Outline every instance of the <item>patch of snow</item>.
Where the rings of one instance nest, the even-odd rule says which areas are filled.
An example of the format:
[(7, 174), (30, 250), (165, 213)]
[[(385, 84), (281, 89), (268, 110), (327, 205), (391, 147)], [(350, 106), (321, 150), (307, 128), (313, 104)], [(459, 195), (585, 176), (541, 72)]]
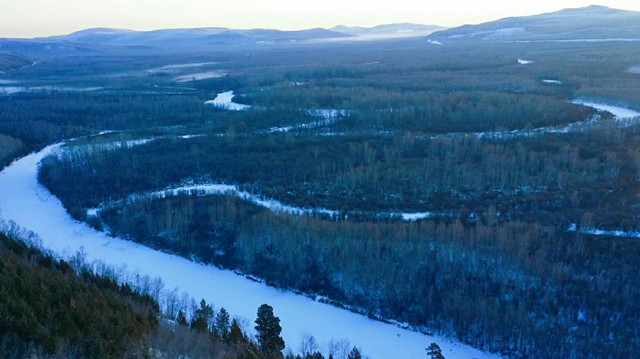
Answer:
[(576, 317), (578, 321), (586, 321), (586, 312), (582, 310), (581, 310), (577, 312), (577, 316)]
[(348, 110), (326, 109), (311, 109), (305, 111), (312, 116), (321, 117), (325, 120), (314, 121), (314, 122), (298, 124), (286, 126), (277, 127), (273, 127), (265, 131), (265, 133), (269, 133), (288, 132), (293, 130), (304, 129), (309, 129), (327, 126), (334, 124), (338, 122), (340, 116), (345, 116), (348, 114)]
[(177, 76), (173, 78), (173, 81), (180, 83), (190, 82), (191, 81), (197, 81), (206, 79), (219, 78), (226, 76), (226, 73), (220, 70), (213, 71), (203, 72), (198, 73), (188, 74)]
[(411, 222), (423, 219), (430, 218), (434, 216), (434, 212), (418, 212), (414, 213), (402, 213), (400, 214), (401, 218), (405, 221)]
[(593, 102), (581, 100), (577, 100), (570, 101), (574, 104), (590, 107), (601, 111), (605, 111), (609, 112), (614, 115), (618, 119), (628, 119), (635, 118), (640, 116), (640, 112), (633, 110), (627, 108), (600, 103)]
[(90, 209), (87, 209), (86, 213), (88, 217), (89, 216), (97, 216), (98, 212), (98, 208), (94, 208)]
[(227, 91), (218, 94), (213, 100), (206, 101), (205, 104), (228, 110), (237, 111), (242, 111), (251, 108), (249, 105), (239, 104), (232, 101), (234, 95), (234, 91)]
[(442, 46), (445, 45), (441, 42), (437, 40), (435, 40), (427, 39), (427, 43), (435, 45), (439, 45)]
[(640, 230), (636, 231), (613, 230), (609, 230), (594, 228), (577, 228), (577, 224), (573, 223), (567, 228), (567, 232), (575, 232), (583, 234), (587, 234), (597, 236), (621, 237), (624, 238), (640, 238)]
[(188, 68), (201, 67), (205, 66), (218, 64), (218, 62), (201, 62), (199, 63), (192, 63), (176, 64), (168, 65), (152, 69), (149, 71), (166, 70), (181, 69)]
[(5, 87), (0, 87), (0, 95), (7, 95), (25, 92), (27, 91), (27, 88), (25, 87), (9, 86)]
[(183, 139), (188, 139), (202, 137), (207, 136), (203, 134), (190, 134), (188, 135), (183, 135), (179, 137)]
[(517, 60), (518, 64), (525, 65), (530, 64), (534, 62), (533, 60), (529, 60), (521, 59), (518, 58)]
[(4, 221), (12, 222), (39, 235), (43, 247), (66, 257), (83, 250), (89, 262), (98, 260), (116, 268), (126, 268), (132, 273), (161, 278), (167, 288), (176, 288), (195, 298), (202, 298), (217, 308), (224, 307), (231, 313), (247, 318), (250, 323), (255, 319), (257, 308), (264, 303), (269, 303), (274, 309), (274, 313), (281, 319), (282, 335), (288, 347), (293, 349), (303, 333), (312, 333), (324, 352), (331, 338), (346, 338), (373, 359), (424, 359), (426, 345), (431, 342), (437, 342), (449, 359), (487, 359), (499, 357), (442, 337), (425, 335), (388, 324), (295, 294), (275, 289), (247, 279), (231, 271), (193, 262), (178, 256), (160, 252), (130, 241), (110, 237), (72, 219), (65, 210), (60, 201), (37, 182), (37, 167), (42, 158), (59, 148), (59, 144), (46, 147), (40, 152), (31, 154), (14, 162), (0, 173), (0, 208)]
[(544, 83), (551, 84), (555, 84), (559, 85), (562, 84), (562, 81), (549, 79), (543, 79), (542, 82)]
[[(142, 198), (166, 198), (172, 196), (177, 196), (183, 194), (202, 196), (221, 194), (231, 194), (277, 213), (280, 212), (295, 215), (301, 215), (319, 213), (334, 216), (338, 215), (339, 211), (332, 210), (321, 208), (316, 209), (304, 208), (286, 205), (274, 199), (265, 199), (260, 196), (244, 191), (240, 191), (237, 186), (226, 184), (196, 184), (192, 185), (183, 186), (147, 193), (130, 195), (123, 201), (128, 202), (133, 202)], [(120, 201), (100, 205), (101, 208), (112, 204), (119, 203)]]

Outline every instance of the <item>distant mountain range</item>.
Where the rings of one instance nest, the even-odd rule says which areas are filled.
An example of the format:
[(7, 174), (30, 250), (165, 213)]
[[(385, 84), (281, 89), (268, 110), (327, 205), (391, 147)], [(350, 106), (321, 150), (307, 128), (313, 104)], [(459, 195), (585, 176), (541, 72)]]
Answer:
[(361, 27), (337, 26), (330, 29), (317, 28), (308, 30), (290, 31), (262, 29), (241, 30), (224, 28), (169, 29), (149, 31), (139, 31), (104, 28), (96, 28), (79, 31), (67, 35), (30, 39), (0, 39), (0, 52), (28, 54), (33, 57), (135, 50), (178, 51), (224, 46), (269, 46), (319, 42), (377, 40), (398, 38), (421, 37), (432, 43), (442, 44), (458, 42), (483, 41), (588, 41), (617, 40), (640, 41), (640, 12), (619, 10), (598, 6), (590, 6), (585, 8), (569, 9), (534, 16), (506, 18), (477, 25), (465, 25), (457, 28), (447, 29), (432, 25), (423, 25), (406, 23), (382, 25), (369, 28)]
[(222, 28), (166, 29), (161, 30), (145, 31), (105, 28), (95, 28), (78, 31), (67, 35), (44, 37), (32, 39), (0, 39), (0, 52), (11, 52), (28, 53), (34, 55), (61, 55), (75, 53), (97, 52), (120, 49), (161, 49), (182, 50), (220, 46), (246, 46), (281, 45), (303, 43), (335, 41), (355, 41), (415, 37), (422, 37), (444, 28), (435, 26), (404, 23), (384, 25), (369, 28), (340, 26), (330, 29), (315, 28), (306, 30), (290, 31), (263, 29), (242, 30)]
[(79, 31), (68, 35), (41, 38), (35, 40), (58, 41), (92, 44), (129, 45), (138, 45), (157, 46), (169, 43), (181, 47), (224, 44), (263, 43), (278, 43), (349, 37), (352, 35), (340, 33), (330, 30), (320, 28), (296, 31), (288, 31), (261, 29), (241, 30), (222, 28), (167, 29), (150, 31), (139, 31), (104, 28), (96, 28)]
[(429, 42), (449, 43), (471, 41), (582, 41), (587, 40), (640, 39), (640, 12), (620, 10), (594, 5), (588, 7), (564, 10), (534, 16), (506, 18), (477, 25), (466, 25), (433, 33), (426, 38)]

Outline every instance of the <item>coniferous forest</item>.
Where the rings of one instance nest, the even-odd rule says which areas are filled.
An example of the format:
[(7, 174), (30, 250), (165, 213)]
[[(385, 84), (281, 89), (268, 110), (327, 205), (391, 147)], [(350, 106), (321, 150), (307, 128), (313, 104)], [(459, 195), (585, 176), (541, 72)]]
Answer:
[[(101, 231), (160, 250), (262, 279), (268, 285), (304, 294), (380, 320), (405, 322), (418, 331), (435, 332), (510, 358), (633, 358), (640, 350), (640, 221), (640, 121), (575, 103), (578, 99), (640, 110), (639, 75), (629, 70), (640, 63), (639, 42), (557, 43), (478, 42), (435, 46), (417, 38), (391, 41), (331, 43), (156, 53), (138, 49), (115, 55), (59, 56), (27, 68), (17, 55), (2, 54), (9, 76), (50, 83), (53, 88), (0, 95), (0, 162), (3, 166), (20, 157), (54, 143), (64, 144), (40, 163), (38, 180), (61, 201), (71, 216)], [(279, 321), (269, 305), (258, 308), (255, 342), (224, 310), (214, 311), (204, 300), (198, 305), (164, 314), (154, 298), (0, 236), (2, 291), (0, 310), (0, 335), (5, 357), (22, 357), (35, 353), (74, 357), (122, 357), (164, 353), (171, 357), (192, 347), (191, 357), (276, 358), (284, 356)], [(179, 82), (175, 64), (196, 64), (197, 71), (224, 71), (224, 76)], [(233, 89), (233, 102), (249, 106), (240, 111), (204, 102)], [(357, 348), (345, 344), (341, 358), (361, 357)], [(312, 345), (300, 358), (322, 358)], [(71, 85), (99, 90), (83, 91), (62, 90)], [(433, 357), (441, 356), (436, 344), (427, 351)], [(206, 191), (215, 184), (227, 190)], [(35, 313), (18, 319), (15, 313)]]

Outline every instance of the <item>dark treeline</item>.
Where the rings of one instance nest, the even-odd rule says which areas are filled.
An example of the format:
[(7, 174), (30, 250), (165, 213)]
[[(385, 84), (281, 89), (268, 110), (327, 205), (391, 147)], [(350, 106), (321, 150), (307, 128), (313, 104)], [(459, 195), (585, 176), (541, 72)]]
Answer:
[(46, 158), (40, 172), (40, 180), (60, 198), (73, 216), (82, 220), (86, 208), (94, 208), (104, 202), (121, 199), (131, 194), (163, 189), (190, 180), (200, 182), (235, 183), (247, 190), (300, 207), (333, 209), (373, 217), (380, 212), (418, 212), (453, 213), (464, 220), (469, 216), (485, 222), (520, 220), (541, 221), (558, 229), (565, 229), (572, 223), (583, 224), (585, 228), (597, 227), (635, 229), (632, 211), (634, 194), (639, 185), (637, 181), (640, 139), (636, 130), (598, 130), (579, 133), (504, 140), (484, 140), (469, 136), (432, 139), (408, 133), (396, 136), (348, 136), (262, 135), (158, 139), (143, 145), (106, 151), (90, 146), (71, 147), (60, 154)]
[(282, 85), (273, 87), (266, 91), (257, 91), (243, 101), (267, 107), (285, 106), (291, 108), (331, 108), (352, 110), (349, 121), (336, 128), (340, 130), (346, 129), (367, 130), (399, 130), (437, 133), (460, 132), (473, 132), (522, 129), (564, 124), (584, 120), (593, 110), (573, 105), (562, 98), (556, 98), (547, 96), (474, 91), (449, 93), (400, 91), (396, 89), (380, 89), (367, 87), (331, 86), (323, 87), (310, 84), (295, 86), (287, 82)]

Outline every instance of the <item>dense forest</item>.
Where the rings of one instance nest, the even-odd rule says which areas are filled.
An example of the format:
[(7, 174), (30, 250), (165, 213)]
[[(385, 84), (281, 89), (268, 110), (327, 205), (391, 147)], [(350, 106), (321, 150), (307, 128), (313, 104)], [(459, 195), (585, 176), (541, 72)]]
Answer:
[(119, 286), (110, 279), (98, 277), (83, 269), (79, 274), (67, 261), (59, 261), (51, 256), (0, 233), (0, 293), (0, 319), (0, 356), (7, 358), (23, 358), (35, 356), (116, 358), (142, 356), (149, 346), (148, 337), (158, 326), (159, 308), (152, 298), (136, 294), (127, 286)]
[[(278, 358), (297, 359), (325, 359), (312, 335), (304, 337), (297, 356), (289, 348), (283, 356), (285, 344), (280, 335), (279, 319), (267, 303), (258, 309), (256, 323), (256, 339), (246, 334), (237, 320), (223, 308), (215, 310), (202, 299), (198, 305), (176, 306), (169, 312), (166, 307), (162, 314), (157, 301), (143, 289), (135, 289), (128, 284), (119, 284), (108, 275), (100, 275), (77, 254), (69, 261), (59, 260), (35, 247), (0, 233), (0, 308), (0, 358), (25, 358), (34, 357), (67, 358), (159, 358), (187, 356), (193, 358), (266, 359)], [(329, 349), (329, 357), (339, 359), (354, 359), (362, 355), (359, 349), (344, 341), (335, 343)], [(102, 267), (101, 271), (106, 274), (110, 269)]]
[[(79, 60), (61, 60), (22, 70), (25, 75), (62, 83), (60, 72), (84, 86), (106, 86), (98, 92), (40, 91), (0, 97), (0, 160), (4, 165), (16, 157), (55, 142), (66, 141), (65, 146), (42, 162), (38, 180), (60, 199), (70, 214), (98, 229), (169, 252), (257, 276), (272, 286), (298, 291), (377, 319), (406, 321), (419, 330), (442, 333), (478, 347), (516, 358), (632, 358), (639, 351), (640, 283), (635, 273), (640, 261), (637, 217), (640, 164), (640, 129), (634, 121), (623, 122), (605, 113), (570, 103), (575, 98), (590, 98), (640, 108), (638, 80), (626, 70), (640, 61), (635, 43), (561, 44), (472, 44), (437, 47), (416, 41), (360, 43), (217, 53), (213, 59), (197, 53), (187, 61), (222, 61), (227, 77), (175, 84), (175, 72), (157, 69), (185, 58), (139, 58), (134, 65), (93, 58), (90, 68), (78, 67)], [(186, 343), (175, 334), (199, 331), (227, 355), (248, 358), (264, 356), (260, 346), (242, 334), (230, 341), (227, 326), (202, 326), (219, 315), (204, 303), (174, 311), (169, 317), (174, 326), (159, 342)], [(192, 191), (164, 198), (148, 194), (183, 185), (226, 184), (260, 198), (310, 210), (301, 215), (273, 211), (234, 192), (209, 194)], [(247, 111), (230, 111), (203, 104), (219, 92), (235, 90), (234, 101), (252, 106)], [(209, 347), (194, 345), (202, 356), (216, 357)], [(429, 213), (415, 221), (403, 220), (403, 214)], [(358, 354), (343, 344), (341, 359)], [(620, 231), (618, 236), (601, 235), (594, 230)], [(320, 358), (311, 349), (301, 357)], [(524, 66), (519, 58), (536, 60)], [(318, 115), (331, 108), (334, 115)]]

